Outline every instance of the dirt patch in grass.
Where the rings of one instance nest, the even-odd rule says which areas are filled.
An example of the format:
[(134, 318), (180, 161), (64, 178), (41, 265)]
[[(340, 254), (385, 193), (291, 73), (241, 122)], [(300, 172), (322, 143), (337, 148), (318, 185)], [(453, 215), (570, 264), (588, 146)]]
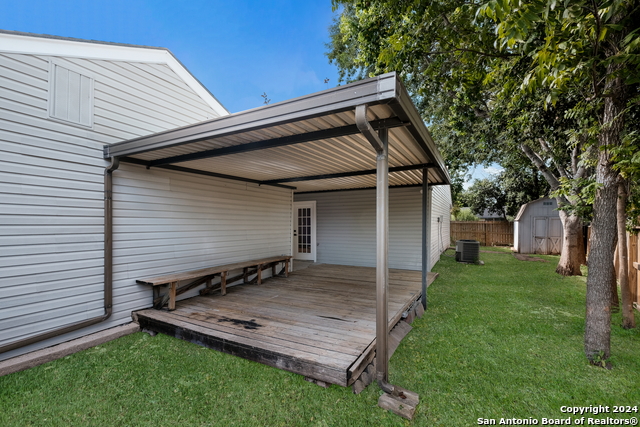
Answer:
[(515, 258), (521, 261), (530, 261), (545, 262), (545, 263), (550, 261), (541, 258), (529, 255), (515, 253), (513, 254)]

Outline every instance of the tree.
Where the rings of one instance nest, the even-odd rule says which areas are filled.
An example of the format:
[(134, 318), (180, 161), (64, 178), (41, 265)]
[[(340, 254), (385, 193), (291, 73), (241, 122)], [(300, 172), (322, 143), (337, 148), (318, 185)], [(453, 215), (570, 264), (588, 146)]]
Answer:
[[(482, 8), (481, 13), (495, 20), (500, 44), (506, 49), (520, 51), (532, 59), (532, 68), (523, 81), (523, 86), (548, 88), (550, 92), (547, 102), (552, 103), (562, 94), (577, 91), (583, 92), (598, 123), (595, 132), (595, 178), (596, 188), (593, 206), (592, 234), (587, 291), (585, 333), (585, 354), (592, 363), (605, 364), (610, 355), (610, 310), (613, 255), (617, 233), (615, 221), (620, 177), (614, 168), (615, 162), (612, 153), (621, 146), (624, 138), (625, 119), (629, 114), (629, 100), (633, 94), (637, 94), (637, 85), (640, 80), (640, 36), (640, 19), (637, 1), (575, 1), (558, 4), (554, 1), (541, 0), (525, 2), (515, 0), (491, 1)], [(544, 39), (544, 43), (530, 43), (532, 39)]]
[[(456, 168), (469, 164), (514, 158), (521, 152), (535, 165), (561, 199), (559, 203), (576, 221), (563, 220), (565, 235), (575, 240), (575, 246), (563, 241), (563, 253), (575, 252), (581, 241), (571, 230), (580, 229), (578, 212), (586, 205), (581, 188), (594, 170), (592, 239), (587, 294), (585, 333), (585, 354), (592, 363), (605, 363), (610, 354), (610, 289), (613, 265), (613, 249), (616, 238), (616, 206), (619, 175), (611, 152), (623, 142), (632, 98), (637, 103), (640, 57), (638, 1), (608, 0), (577, 1), (558, 3), (554, 0), (491, 0), (486, 3), (379, 0), (356, 1), (333, 0), (334, 6), (345, 5), (340, 17), (332, 29), (329, 58), (339, 66), (342, 78), (392, 71), (399, 71), (437, 139), (451, 167)], [(561, 259), (558, 270), (562, 273), (579, 273), (578, 265), (572, 260)], [(552, 127), (538, 124), (553, 123)]]
[[(334, 0), (334, 6), (343, 5), (342, 13), (331, 29), (328, 58), (339, 66), (341, 80), (348, 80), (395, 70), (401, 74), (424, 118), (428, 123), (451, 171), (466, 170), (469, 165), (497, 162), (504, 166), (521, 163), (524, 159), (537, 168), (553, 191), (560, 189), (562, 181), (582, 180), (588, 173), (588, 167), (581, 164), (582, 142), (569, 146), (566, 130), (574, 129), (576, 117), (566, 117), (562, 108), (575, 105), (577, 101), (567, 95), (557, 108), (545, 108), (545, 99), (550, 93), (544, 87), (526, 94), (519, 89), (529, 69), (530, 58), (515, 49), (503, 49), (496, 41), (496, 24), (492, 18), (478, 13), (479, 3), (457, 1), (441, 2), (381, 0), (358, 1)], [(580, 265), (585, 263), (580, 212), (573, 207), (580, 205), (580, 185), (570, 186), (578, 194), (564, 193), (557, 196), (564, 232), (563, 255), (556, 271), (564, 275), (580, 275)]]
[(549, 188), (545, 181), (540, 179), (538, 172), (526, 167), (522, 169), (507, 168), (494, 177), (477, 180), (463, 193), (466, 206), (470, 207), (473, 213), (480, 215), (486, 210), (490, 213), (501, 215), (505, 220), (508, 216), (515, 217), (521, 206), (548, 194)]
[(617, 220), (618, 238), (618, 246), (620, 281), (620, 290), (622, 298), (622, 328), (629, 329), (635, 327), (635, 319), (633, 309), (627, 266), (628, 262), (628, 253), (626, 235), (627, 230), (634, 231), (632, 226), (637, 226), (640, 219), (640, 199), (640, 137), (637, 130), (639, 125), (638, 120), (638, 103), (636, 108), (632, 108), (627, 127), (627, 131), (621, 145), (612, 150), (615, 163), (615, 169), (620, 173), (620, 180), (618, 186)]
[(495, 214), (500, 216), (506, 220), (505, 196), (498, 183), (495, 178), (485, 178), (483, 179), (476, 179), (472, 185), (465, 191), (464, 196), (465, 204), (470, 208), (472, 213), (481, 216), (486, 212), (489, 214)]
[(516, 89), (500, 93), (499, 97), (510, 97), (506, 108), (496, 108), (495, 117), (504, 123), (506, 144), (517, 144), (518, 148), (540, 172), (547, 182), (557, 202), (564, 233), (560, 260), (555, 272), (562, 275), (581, 275), (580, 266), (586, 263), (586, 259), (582, 229), (583, 219), (589, 219), (591, 214), (590, 181), (593, 169), (584, 157), (588, 139), (588, 128), (591, 124), (579, 100), (573, 94), (564, 94), (557, 99), (555, 105), (549, 106), (545, 103), (550, 92), (543, 90), (537, 90), (527, 96), (519, 96)]

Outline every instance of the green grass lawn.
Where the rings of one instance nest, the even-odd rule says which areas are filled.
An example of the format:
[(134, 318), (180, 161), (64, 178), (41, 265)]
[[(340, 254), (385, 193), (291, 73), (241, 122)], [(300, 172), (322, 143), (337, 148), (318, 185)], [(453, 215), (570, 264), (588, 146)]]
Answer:
[[(390, 381), (420, 394), (421, 402), (412, 423), (376, 407), (380, 390), (372, 384), (361, 395), (353, 395), (351, 389), (334, 386), (324, 389), (304, 381), (302, 377), (165, 336), (138, 333), (23, 372), (0, 377), (0, 426), (354, 426), (405, 425), (464, 426), (477, 425), (478, 418), (565, 418), (570, 415), (561, 413), (560, 406), (619, 405), (640, 405), (640, 330), (627, 331), (620, 329), (620, 314), (614, 314), (612, 332), (612, 371), (589, 366), (583, 354), (585, 278), (562, 278), (554, 273), (557, 257), (542, 257), (550, 262), (518, 261), (504, 249), (481, 248), (502, 253), (480, 253), (485, 266), (457, 264), (451, 256), (443, 256), (434, 270), (441, 274), (429, 290), (429, 307), (424, 317), (413, 322), (413, 329), (390, 360)], [(611, 413), (596, 416), (630, 417)]]

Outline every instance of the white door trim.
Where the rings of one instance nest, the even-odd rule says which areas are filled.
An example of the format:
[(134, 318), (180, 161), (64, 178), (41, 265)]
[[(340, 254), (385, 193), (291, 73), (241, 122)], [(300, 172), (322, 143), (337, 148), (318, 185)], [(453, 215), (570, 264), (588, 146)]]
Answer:
[[(547, 240), (548, 238), (548, 217), (538, 216), (536, 217), (532, 217), (532, 243), (533, 249), (532, 253), (537, 254), (548, 254), (549, 249)], [(537, 229), (537, 221), (544, 221), (544, 224), (541, 228), (541, 230)], [(539, 231), (543, 231), (545, 235), (538, 235), (537, 230)]]
[[(317, 238), (316, 232), (317, 228), (316, 221), (316, 201), (293, 202), (292, 223), (292, 252), (294, 259), (303, 260), (309, 260), (315, 262), (317, 261)], [(311, 208), (311, 240), (310, 245), (311, 253), (299, 253), (298, 238), (298, 208)]]

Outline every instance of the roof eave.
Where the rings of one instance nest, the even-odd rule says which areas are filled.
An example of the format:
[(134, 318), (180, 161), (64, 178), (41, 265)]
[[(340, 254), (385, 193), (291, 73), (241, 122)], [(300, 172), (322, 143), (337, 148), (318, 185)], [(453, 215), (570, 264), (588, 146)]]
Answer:
[(129, 156), (197, 141), (245, 132), (320, 116), (332, 112), (339, 112), (352, 109), (361, 104), (373, 105), (396, 99), (395, 72), (373, 78), (281, 102), (170, 130), (105, 146), (104, 157)]
[[(353, 110), (362, 105), (371, 106), (385, 104), (393, 115), (388, 119), (377, 120), (383, 126), (388, 126), (384, 122), (389, 120), (389, 126), (396, 126), (395, 119), (411, 133), (412, 144), (423, 153), (433, 167), (429, 168), (430, 181), (431, 185), (450, 184), (450, 178), (443, 160), (421, 117), (396, 73), (389, 73), (383, 75), (286, 101), (182, 127), (143, 137), (104, 146), (104, 157), (135, 156), (144, 153), (217, 138), (264, 129)], [(158, 164), (172, 163), (209, 157), (202, 152), (159, 159)], [(260, 149), (271, 147), (262, 140), (216, 150), (230, 150), (234, 147), (252, 149), (254, 145), (260, 145)], [(287, 140), (285, 145), (308, 141), (303, 134), (282, 137)], [(322, 136), (317, 139), (331, 138), (329, 129), (316, 132)], [(152, 160), (146, 166), (154, 166)]]
[(65, 37), (5, 30), (0, 30), (0, 51), (5, 52), (20, 53), (36, 55), (73, 57), (91, 59), (145, 63), (158, 63), (165, 64), (174, 72), (219, 116), (229, 115), (228, 111), (220, 102), (173, 54), (169, 49), (162, 47), (145, 46)]

